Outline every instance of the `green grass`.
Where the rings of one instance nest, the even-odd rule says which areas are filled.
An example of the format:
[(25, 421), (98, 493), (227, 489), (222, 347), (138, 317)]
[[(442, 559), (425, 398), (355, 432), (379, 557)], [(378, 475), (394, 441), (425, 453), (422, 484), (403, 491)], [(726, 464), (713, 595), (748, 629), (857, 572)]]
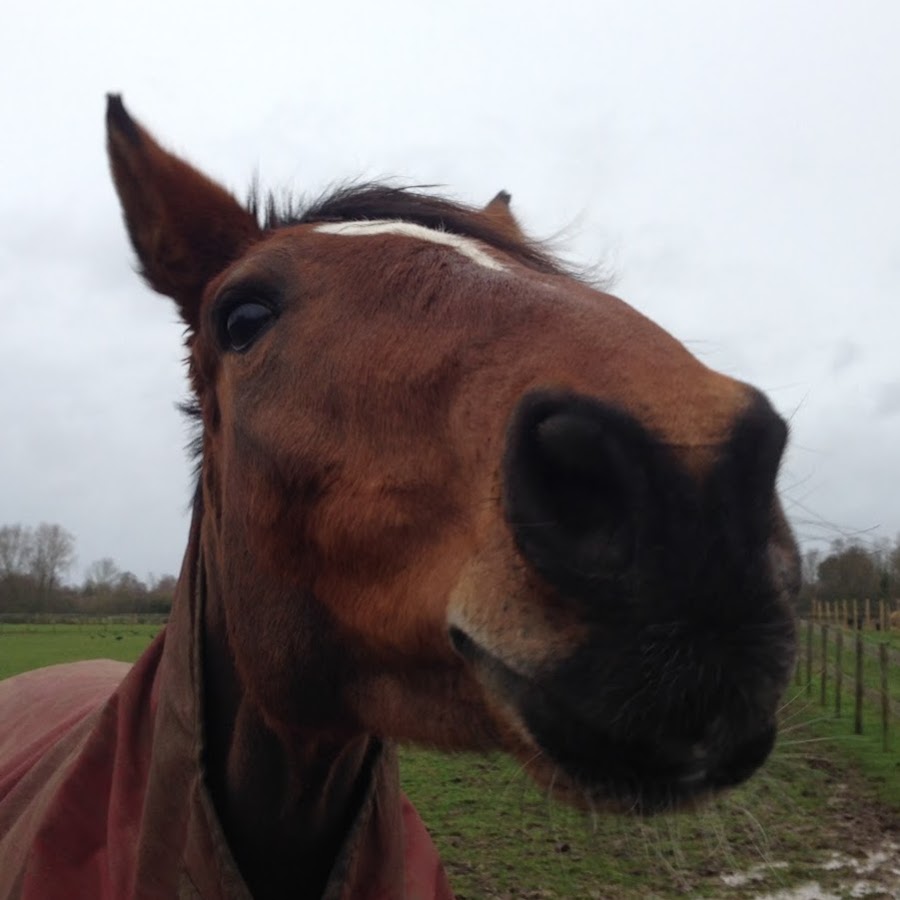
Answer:
[(603, 814), (591, 816), (555, 804), (538, 792), (510, 760), (500, 757), (451, 756), (409, 749), (400, 756), (403, 786), (426, 821), (460, 900), (495, 898), (602, 898), (606, 900), (679, 896), (723, 898), (754, 896), (742, 885), (729, 885), (726, 880), (735, 873), (757, 872), (756, 889), (779, 890), (815, 879), (824, 886), (831, 876), (819, 866), (834, 847), (851, 852), (863, 834), (869, 842), (881, 827), (873, 821), (854, 837), (846, 827), (846, 809), (822, 810), (825, 799), (840, 794), (862, 802), (867, 793), (862, 780), (818, 754), (800, 756), (786, 743), (754, 780), (695, 814), (673, 814), (644, 819)]
[[(805, 728), (813, 739), (826, 743), (831, 751), (862, 771), (879, 800), (900, 811), (900, 721), (895, 715), (889, 719), (886, 751), (880, 707), (867, 699), (862, 708), (862, 734), (855, 734), (853, 683), (845, 674), (840, 717), (836, 715), (833, 676), (830, 671), (826, 685), (826, 704), (821, 706), (821, 679), (814, 673), (808, 694), (805, 686), (793, 688), (797, 695), (797, 702), (804, 705)], [(880, 674), (876, 664), (864, 668), (864, 680), (869, 688), (880, 690)], [(889, 684), (889, 693), (896, 700), (900, 695), (894, 666)]]
[[(747, 898), (816, 880), (824, 889), (850, 896), (841, 871), (820, 868), (835, 849), (863, 858), (881, 839), (891, 814), (900, 819), (900, 756), (880, 752), (880, 733), (868, 716), (864, 738), (852, 737), (850, 712), (837, 722), (819, 707), (815, 685), (810, 700), (802, 687), (785, 710), (784, 738), (761, 773), (740, 789), (719, 799), (696, 815), (667, 815), (645, 819), (598, 814), (592, 817), (554, 803), (536, 789), (513, 761), (501, 756), (448, 755), (417, 749), (401, 750), (401, 782), (432, 833), (459, 900), (549, 900), (567, 898), (614, 900), (679, 897)], [(147, 646), (159, 626), (127, 625), (43, 625), (0, 628), (0, 677), (51, 663), (97, 657), (132, 660)], [(730, 874), (753, 872), (756, 880), (750, 885), (729, 884)]]
[[(843, 634), (841, 707), (840, 716), (836, 714), (835, 694), (836, 690), (835, 668), (836, 648), (832, 628), (829, 637), (827, 662), (825, 704), (821, 704), (821, 626), (815, 626), (813, 643), (812, 678), (808, 690), (806, 686), (806, 631), (802, 635), (804, 659), (801, 664), (801, 685), (793, 688), (807, 705), (810, 732), (833, 745), (837, 752), (864, 772), (882, 800), (900, 810), (900, 722), (892, 709), (888, 724), (887, 751), (884, 746), (884, 736), (880, 704), (871, 694), (866, 696), (863, 705), (862, 734), (854, 734), (854, 719), (855, 640), (852, 631)], [(863, 659), (863, 681), (868, 691), (881, 693), (881, 669), (879, 659), (867, 652)], [(900, 699), (900, 665), (890, 658), (888, 670), (888, 693), (895, 706)], [(865, 632), (863, 637), (869, 647), (884, 643), (895, 648), (900, 647), (900, 635), (895, 633)]]
[(128, 662), (134, 661), (147, 646), (160, 629), (159, 625), (122, 625), (82, 624), (76, 625), (3, 625), (0, 629), (0, 679), (25, 671), (44, 666), (93, 658), (105, 658)]
[(837, 720), (831, 711), (825, 711), (822, 718), (814, 721), (809, 725), (810, 732), (830, 744), (839, 754), (865, 774), (867, 781), (880, 801), (900, 811), (900, 737), (897, 720), (893, 720), (893, 727), (889, 735), (889, 750), (884, 750), (880, 715), (869, 708), (863, 708), (863, 732), (860, 736), (854, 733), (852, 715), (845, 714)]

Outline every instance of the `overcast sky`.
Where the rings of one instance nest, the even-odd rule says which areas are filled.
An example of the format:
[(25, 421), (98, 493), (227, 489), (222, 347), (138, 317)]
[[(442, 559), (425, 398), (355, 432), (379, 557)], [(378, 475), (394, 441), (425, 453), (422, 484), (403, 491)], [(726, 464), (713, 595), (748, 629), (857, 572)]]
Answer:
[(461, 200), (480, 204), (505, 187), (526, 230), (539, 237), (558, 236), (573, 259), (613, 265), (617, 292), (680, 338), (709, 365), (762, 387), (792, 424), (792, 443), (782, 480), (787, 506), (805, 542), (861, 532), (866, 539), (900, 532), (900, 3), (883, 2), (555, 2), (233, 3), (5, 2), (0, 44), (0, 322), (0, 524), (58, 522), (77, 536), (76, 580), (93, 560), (107, 555), (138, 575), (178, 571), (186, 537), (191, 467), (185, 455), (186, 428), (174, 405), (185, 396), (180, 328), (172, 304), (138, 282), (107, 172), (102, 128), (105, 91), (121, 91), (130, 110), (164, 141), (242, 196), (255, 173), (264, 185), (315, 193), (336, 180), (387, 176), (443, 185)]

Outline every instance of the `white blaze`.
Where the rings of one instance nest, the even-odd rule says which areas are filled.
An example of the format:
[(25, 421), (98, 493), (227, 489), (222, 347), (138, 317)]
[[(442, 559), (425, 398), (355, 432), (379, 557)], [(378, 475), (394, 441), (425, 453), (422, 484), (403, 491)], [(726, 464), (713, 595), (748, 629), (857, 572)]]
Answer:
[(353, 237), (389, 234), (403, 236), (426, 241), (448, 247), (455, 250), (482, 267), (496, 271), (504, 271), (505, 267), (482, 249), (478, 242), (471, 238), (451, 233), (431, 229), (420, 225), (399, 220), (363, 220), (348, 222), (326, 223), (316, 226), (315, 230), (320, 233)]

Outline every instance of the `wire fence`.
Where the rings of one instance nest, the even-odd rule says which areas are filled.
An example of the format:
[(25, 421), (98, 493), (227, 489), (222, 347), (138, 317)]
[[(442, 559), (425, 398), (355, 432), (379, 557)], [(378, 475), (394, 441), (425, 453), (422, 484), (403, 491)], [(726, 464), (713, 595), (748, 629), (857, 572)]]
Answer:
[(811, 701), (816, 695), (822, 708), (830, 707), (837, 718), (852, 715), (854, 732), (862, 735), (866, 718), (864, 711), (874, 714), (880, 728), (883, 750), (891, 751), (893, 733), (900, 722), (900, 628), (896, 628), (896, 613), (892, 625), (890, 608), (887, 603), (874, 604), (867, 601), (836, 601), (814, 604), (811, 618), (800, 621), (800, 651), (796, 673), (796, 683), (803, 687)]

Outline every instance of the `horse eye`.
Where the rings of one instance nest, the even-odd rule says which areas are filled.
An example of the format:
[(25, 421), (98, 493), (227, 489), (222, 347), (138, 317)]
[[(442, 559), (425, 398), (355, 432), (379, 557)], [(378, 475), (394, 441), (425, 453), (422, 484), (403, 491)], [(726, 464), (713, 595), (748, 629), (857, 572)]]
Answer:
[(253, 343), (274, 320), (274, 312), (267, 306), (258, 302), (250, 301), (241, 303), (231, 308), (228, 312), (224, 324), (224, 343), (229, 349), (239, 352), (247, 351)]

